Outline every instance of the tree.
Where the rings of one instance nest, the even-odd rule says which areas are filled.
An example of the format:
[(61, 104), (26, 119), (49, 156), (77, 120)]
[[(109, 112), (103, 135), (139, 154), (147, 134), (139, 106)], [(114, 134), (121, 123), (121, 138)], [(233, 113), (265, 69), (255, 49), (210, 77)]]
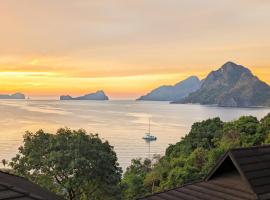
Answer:
[(4, 167), (8, 164), (8, 161), (6, 159), (2, 159), (2, 161), (1, 161)]
[(210, 149), (216, 147), (216, 141), (220, 139), (222, 136), (222, 131), (224, 123), (219, 119), (221, 118), (212, 118), (214, 119), (209, 119), (201, 122), (197, 122), (192, 125), (191, 130), (188, 135), (184, 138), (183, 137), (183, 142), (186, 149), (187, 149), (185, 153), (189, 154), (194, 150), (199, 147), (202, 147), (206, 149)]
[[(269, 114), (259, 121), (256, 117), (250, 116), (245, 116), (241, 117), (237, 120), (229, 122), (223, 122), (218, 118), (209, 119), (204, 121), (194, 123), (191, 128), (190, 132), (177, 143), (168, 147), (164, 156), (159, 159), (155, 164), (152, 164), (151, 170), (144, 173), (133, 173), (131, 177), (131, 173), (125, 173), (123, 181), (138, 174), (144, 174), (126, 186), (132, 186), (125, 190), (134, 197), (138, 197), (168, 189), (201, 179), (216, 165), (217, 161), (228, 149), (236, 147), (244, 147), (258, 145), (265, 143), (270, 143), (270, 114)], [(134, 187), (136, 183), (140, 183), (135, 186), (140, 186), (140, 190), (138, 187)], [(132, 164), (135, 166), (140, 166), (143, 164), (137, 165)], [(133, 198), (125, 198), (129, 200)], [(143, 170), (143, 167), (138, 168)]]
[(147, 190), (144, 184), (144, 180), (147, 173), (151, 172), (152, 163), (151, 160), (147, 159), (143, 160), (139, 159), (133, 159), (130, 167), (128, 167), (124, 175), (122, 182), (123, 191), (123, 195), (124, 199), (132, 200), (144, 196), (147, 192)]
[(265, 138), (266, 138), (264, 142), (264, 143), (269, 144), (270, 142), (270, 112), (268, 115), (261, 119), (261, 126), (260, 131)]
[(229, 135), (231, 139), (231, 142), (235, 143), (232, 147), (231, 145), (230, 148), (240, 146), (244, 147), (257, 145), (261, 144), (264, 138), (264, 135), (259, 131), (260, 129), (260, 123), (257, 119), (256, 117), (250, 116), (243, 116), (239, 118), (239, 119), (232, 122), (229, 122), (225, 124), (223, 132), (224, 132), (224, 136), (228, 138)]
[(120, 190), (121, 170), (117, 162), (117, 158), (112, 146), (107, 142), (102, 142), (98, 135), (88, 134), (83, 130), (71, 130), (67, 128), (65, 129), (59, 129), (56, 134), (45, 133), (42, 129), (35, 133), (27, 132), (24, 136), (24, 145), (19, 148), (19, 153), (12, 160), (10, 165), (14, 170), (16, 174), (23, 176), (50, 190), (59, 194), (70, 200), (84, 200), (88, 199), (99, 200), (107, 200), (119, 199)]

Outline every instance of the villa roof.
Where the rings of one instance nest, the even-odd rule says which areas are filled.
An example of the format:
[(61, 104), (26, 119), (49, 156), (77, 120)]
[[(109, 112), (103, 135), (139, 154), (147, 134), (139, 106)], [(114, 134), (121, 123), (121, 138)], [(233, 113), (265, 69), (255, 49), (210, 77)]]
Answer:
[(0, 172), (0, 200), (62, 200), (64, 199), (50, 192), (31, 182), (24, 178), (4, 172)]
[(186, 185), (170, 190), (158, 193), (142, 198), (141, 200), (203, 200), (218, 200), (222, 199), (233, 200), (265, 200), (270, 199), (270, 145), (265, 145), (265, 146), (231, 149), (223, 156), (209, 174), (203, 181)]

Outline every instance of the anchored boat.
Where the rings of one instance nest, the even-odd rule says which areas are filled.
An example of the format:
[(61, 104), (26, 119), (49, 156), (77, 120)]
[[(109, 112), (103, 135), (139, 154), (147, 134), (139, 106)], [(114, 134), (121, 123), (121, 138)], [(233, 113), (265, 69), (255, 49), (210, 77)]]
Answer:
[(147, 132), (143, 138), (144, 140), (148, 141), (152, 141), (157, 140), (157, 137), (152, 135), (151, 136), (151, 131), (150, 127), (151, 129), (150, 120), (149, 118), (149, 127), (148, 134)]

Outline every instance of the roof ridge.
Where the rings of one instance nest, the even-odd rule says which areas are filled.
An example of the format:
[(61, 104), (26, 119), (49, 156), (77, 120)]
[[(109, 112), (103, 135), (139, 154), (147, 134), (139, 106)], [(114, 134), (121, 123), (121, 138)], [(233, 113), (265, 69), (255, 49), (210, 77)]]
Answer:
[[(270, 144), (264, 144), (262, 145), (253, 146), (247, 147), (241, 147), (228, 149), (218, 160), (216, 164), (210, 171), (206, 177), (202, 180), (181, 185), (180, 187), (176, 187), (172, 189), (162, 191), (142, 197), (137, 198), (141, 200), (146, 200), (151, 199), (157, 195), (161, 195), (165, 193), (165, 194), (171, 191), (182, 191), (184, 187), (196, 184), (201, 184), (205, 183), (214, 184), (220, 187), (227, 188), (233, 190), (233, 188), (211, 182), (212, 179), (218, 175), (223, 175), (228, 172), (231, 173), (236, 171), (241, 179), (241, 183), (243, 182), (246, 191), (237, 189), (237, 191), (244, 192), (247, 194), (249, 194), (251, 199), (259, 199), (264, 198), (265, 200), (266, 195), (270, 195), (270, 183), (268, 178), (267, 181), (267, 188), (263, 187), (263, 188), (259, 185), (250, 177), (249, 170), (253, 169), (254, 171), (252, 176), (256, 178), (263, 175), (265, 176), (267, 172), (269, 178), (270, 176), (270, 164), (269, 160), (266, 166), (265, 165), (266, 172), (261, 171), (262, 167), (261, 165), (253, 165), (259, 161), (256, 160), (263, 161), (268, 160), (270, 155)], [(243, 163), (243, 161), (248, 162), (244, 159), (249, 159), (255, 163), (247, 164)], [(249, 156), (254, 154), (259, 155), (261, 159), (254, 159), (259, 157), (257, 156)], [(265, 155), (268, 155), (266, 160)], [(167, 199), (166, 197), (162, 199)], [(241, 155), (241, 157), (238, 156)]]
[[(41, 199), (45, 199), (48, 197), (43, 197), (44, 193), (45, 194), (49, 196), (54, 196), (58, 198), (56, 199), (64, 199), (46, 188), (43, 187), (24, 177), (14, 174), (0, 170), (0, 174), (1, 174), (4, 176), (10, 176), (10, 178), (13, 177), (16, 181), (16, 178), (20, 179), (18, 181), (17, 179), (18, 182), (22, 181), (22, 183), (20, 184), (26, 183), (24, 184), (28, 184), (32, 187), (37, 189), (34, 189), (38, 191), (38, 193), (32, 192), (34, 191), (29, 192), (24, 186), (20, 187), (21, 185), (14, 184), (14, 185), (12, 184), (1, 181), (0, 180), (0, 185), (1, 185), (8, 188), (8, 189), (21, 193), (27, 194), (28, 197), (32, 197), (33, 198), (43, 200)], [(41, 194), (38, 194), (39, 193)]]
[(258, 149), (263, 148), (270, 148), (270, 144), (263, 144), (261, 145), (252, 146), (248, 147), (240, 147), (232, 148), (228, 150), (230, 152), (231, 151), (246, 150)]
[(228, 155), (236, 169), (240, 175), (241, 177), (246, 183), (256, 196), (257, 196), (257, 194), (252, 185), (250, 181), (247, 177), (245, 171), (243, 171), (243, 170), (240, 163), (239, 162), (235, 156), (232, 152), (233, 151), (229, 151), (228, 154)]
[(177, 190), (177, 189), (185, 187), (191, 185), (203, 182), (206, 182), (203, 180), (198, 180), (200, 181), (196, 181), (189, 183), (184, 184), (178, 187), (177, 187), (170, 189), (165, 190), (151, 194), (147, 195), (148, 196), (141, 197), (136, 200), (138, 200), (150, 197), (154, 195), (165, 193), (170, 191)]
[(221, 156), (220, 157), (217, 161), (216, 163), (208, 173), (205, 177), (204, 180), (205, 181), (209, 181), (212, 176), (215, 172), (220, 166), (229, 155), (230, 150), (228, 150)]
[[(251, 190), (253, 194), (257, 196), (257, 194), (252, 185), (250, 181), (246, 176), (246, 175), (238, 161), (236, 157), (234, 156), (233, 149), (229, 149), (218, 161), (216, 164), (208, 174), (205, 179), (205, 181), (210, 181), (215, 174), (225, 161), (225, 160), (229, 158), (236, 170), (242, 179), (248, 186), (250, 190)], [(245, 151), (248, 148), (244, 148)]]
[[(261, 173), (262, 168), (260, 163), (264, 163), (264, 171), (270, 172), (270, 164), (269, 160), (265, 159), (264, 155), (269, 155), (270, 151), (269, 152), (270, 146), (269, 144), (262, 144), (264, 145), (257, 146), (253, 146), (244, 148), (232, 149), (229, 153), (229, 154), (234, 161), (241, 172), (244, 178), (256, 195), (259, 200), (262, 195), (270, 193), (270, 183), (268, 182), (264, 184), (268, 187), (264, 187), (262, 190), (262, 185), (255, 184), (254, 179), (255, 181), (257, 176), (259, 180), (261, 177), (262, 179), (262, 175), (266, 175), (265, 173)], [(242, 159), (247, 159), (245, 158), (253, 159), (253, 162), (249, 163), (246, 164), (241, 162)], [(254, 174), (255, 174), (253, 178), (252, 178), (248, 175), (251, 170)], [(261, 162), (258, 161), (258, 159), (254, 159), (259, 157), (260, 155)], [(255, 155), (256, 153), (256, 156), (252, 156), (253, 154)]]
[(41, 196), (27, 191), (16, 186), (13, 186), (9, 187), (10, 190), (20, 193), (28, 197), (29, 197), (41, 200), (45, 200), (45, 198)]
[[(200, 193), (206, 194), (205, 191), (202, 191), (197, 188), (204, 188), (204, 189), (209, 191), (210, 190), (211, 192), (211, 189), (202, 184), (209, 184), (213, 186), (217, 186), (223, 189), (225, 188), (227, 190), (233, 190), (234, 192), (237, 191), (242, 193), (246, 193), (248, 192), (239, 189), (235, 189), (235, 188), (219, 184), (215, 183), (211, 181), (209, 182), (205, 181), (201, 183), (197, 183), (202, 185), (199, 186), (195, 184), (190, 185), (190, 187), (186, 188), (192, 190), (193, 190)], [(217, 192), (215, 193), (219, 193), (218, 195), (216, 194), (211, 194), (216, 197), (223, 198), (220, 195), (220, 193), (226, 194), (228, 195), (232, 195), (227, 191), (214, 190)], [(241, 195), (237, 194), (239, 195), (235, 195), (239, 198), (244, 198), (243, 195)], [(254, 194), (252, 193), (248, 193), (252, 195)], [(196, 188), (198, 189), (195, 189)]]
[(22, 179), (27, 181), (31, 181), (26, 178), (18, 175), (17, 175), (13, 173), (11, 173), (4, 171), (0, 170), (0, 174), (1, 173), (12, 176)]
[(253, 194), (254, 193), (250, 192), (237, 188), (237, 189), (233, 187), (229, 187), (228, 185), (224, 185), (216, 182), (210, 181), (206, 181), (205, 183), (212, 185), (218, 186), (219, 187), (228, 189), (236, 191), (239, 191), (243, 193)]

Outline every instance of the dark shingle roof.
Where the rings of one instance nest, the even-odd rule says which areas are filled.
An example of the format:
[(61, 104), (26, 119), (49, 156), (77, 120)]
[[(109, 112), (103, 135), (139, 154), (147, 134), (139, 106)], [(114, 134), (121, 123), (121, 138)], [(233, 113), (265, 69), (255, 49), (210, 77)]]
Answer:
[(261, 146), (245, 148), (240, 148), (229, 150), (220, 160), (205, 179), (204, 181), (199, 182), (187, 185), (163, 192), (154, 194), (140, 199), (143, 200), (214, 200), (219, 200), (223, 199), (230, 200), (265, 200), (270, 199), (270, 145), (264, 145), (266, 146)]
[(270, 146), (263, 146), (261, 147), (256, 147), (245, 149), (235, 149), (230, 152), (237, 163), (243, 175), (249, 183), (254, 192), (261, 198), (259, 199), (270, 199)]
[(52, 193), (29, 181), (24, 178), (0, 171), (0, 200), (62, 200), (64, 199)]

